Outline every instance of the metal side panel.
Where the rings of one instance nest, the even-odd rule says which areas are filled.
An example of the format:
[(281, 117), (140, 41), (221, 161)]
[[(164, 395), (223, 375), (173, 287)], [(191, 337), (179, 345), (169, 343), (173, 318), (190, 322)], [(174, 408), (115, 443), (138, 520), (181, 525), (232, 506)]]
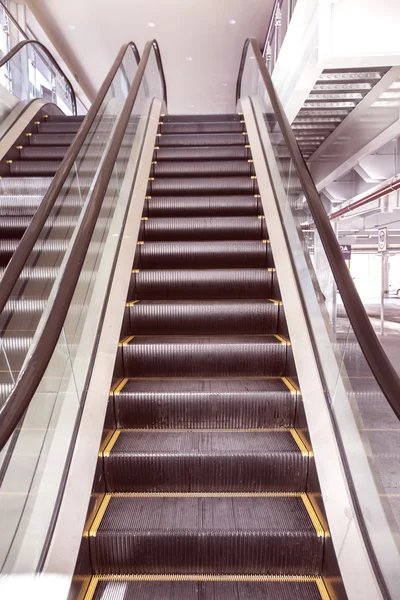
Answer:
[(113, 279), (98, 346), (77, 439), (73, 454), (67, 482), (51, 544), (44, 567), (44, 573), (61, 575), (69, 582), (64, 592), (66, 597), (71, 582), (85, 521), (96, 466), (98, 449), (100, 444), (114, 366), (115, 355), (125, 308), (125, 299), (127, 295), (131, 273), (131, 258), (134, 254), (138, 236), (154, 146), (161, 108), (161, 102), (154, 101), (150, 115), (149, 124), (135, 183)]
[[(270, 240), (277, 272), (301, 390), (320, 483), (331, 534), (343, 580), (349, 600), (360, 598), (374, 600), (382, 598), (358, 523), (356, 513), (350, 493), (329, 409), (327, 403), (316, 357), (314, 353), (311, 336), (303, 309), (300, 293), (280, 217), (262, 147), (260, 136), (268, 153), (269, 168), (277, 170), (273, 153), (260, 111), (256, 108), (257, 122), (254, 115), (252, 103), (249, 99), (242, 99), (241, 103), (247, 127), (266, 220), (269, 224)], [(336, 363), (324, 320), (316, 300), (313, 318), (317, 322), (325, 351), (329, 356), (332, 366)], [(291, 239), (294, 253), (301, 255), (302, 251), (300, 244), (296, 245), (297, 235), (293, 222), (294, 231)], [(302, 292), (313, 294), (314, 290), (310, 277), (309, 289)], [(305, 263), (302, 278), (309, 278), (307, 265)]]

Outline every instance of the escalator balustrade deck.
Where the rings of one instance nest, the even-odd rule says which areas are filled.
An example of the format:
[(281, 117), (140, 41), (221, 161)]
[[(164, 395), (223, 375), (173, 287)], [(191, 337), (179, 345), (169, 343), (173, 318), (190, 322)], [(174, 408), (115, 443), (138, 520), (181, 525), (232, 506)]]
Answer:
[(302, 432), (296, 428), (296, 415), (301, 403), (287, 327), (245, 127), (239, 114), (204, 117), (164, 117), (159, 127), (138, 243), (132, 271), (100, 456), (104, 481), (103, 497), (85, 532), (93, 576), (87, 581), (86, 600), (103, 598), (144, 599), (242, 599), (273, 598), (277, 600), (330, 598), (321, 575), (326, 533), (306, 491), (312, 451)]

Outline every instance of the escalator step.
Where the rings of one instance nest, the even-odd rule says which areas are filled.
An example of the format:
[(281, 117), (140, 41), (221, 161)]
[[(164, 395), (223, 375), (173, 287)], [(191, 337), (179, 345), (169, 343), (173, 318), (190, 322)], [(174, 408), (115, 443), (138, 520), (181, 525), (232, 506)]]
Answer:
[(259, 194), (257, 180), (252, 176), (246, 176), (240, 177), (234, 176), (228, 177), (179, 177), (157, 178), (153, 180), (149, 179), (147, 195), (155, 196), (156, 195), (194, 195), (223, 194), (227, 195), (244, 194)]
[(77, 122), (81, 123), (84, 119), (86, 115), (68, 115), (59, 114), (55, 115), (49, 115), (45, 118), (47, 123), (53, 122), (57, 123), (68, 122)]
[(159, 218), (144, 220), (141, 241), (186, 241), (190, 242), (194, 241), (229, 240), (257, 240), (261, 243), (267, 236), (264, 217), (258, 216), (245, 216), (241, 217), (199, 217), (195, 219), (190, 217), (174, 218)]
[(144, 214), (150, 218), (157, 217), (198, 217), (211, 216), (215, 217), (222, 216), (241, 216), (258, 215), (262, 212), (260, 199), (254, 195), (244, 196), (233, 195), (231, 196), (197, 196), (177, 197), (161, 196), (151, 197), (146, 199)]
[(173, 269), (182, 268), (189, 269), (210, 267), (214, 268), (260, 268), (273, 267), (272, 255), (269, 244), (261, 241), (219, 241), (199, 242), (147, 242), (138, 245), (134, 266), (141, 269)]
[(134, 581), (122, 577), (117, 580), (104, 578), (98, 581), (94, 578), (95, 591), (92, 600), (115, 600), (119, 599), (128, 600), (175, 600), (179, 598), (186, 600), (318, 600), (328, 599), (322, 579), (309, 579), (293, 580), (282, 578), (278, 580), (273, 579), (265, 581), (178, 581), (174, 578), (170, 581), (144, 581), (140, 580)]
[(22, 160), (62, 160), (64, 157), (68, 149), (66, 146), (24, 146), (20, 151), (20, 156)]
[(55, 122), (53, 121), (40, 123), (37, 127), (38, 133), (46, 134), (71, 133), (75, 134), (79, 129), (81, 125), (81, 122), (66, 120), (68, 121), (59, 121)]
[(70, 146), (75, 137), (75, 133), (33, 133), (29, 138), (29, 144), (33, 146)]
[(305, 490), (308, 464), (308, 455), (296, 441), (298, 435), (289, 431), (200, 431), (137, 431), (117, 431), (104, 456), (104, 473), (107, 492), (269, 492), (300, 492)]
[(241, 160), (222, 160), (216, 161), (206, 160), (190, 161), (192, 160), (180, 161), (160, 161), (152, 165), (151, 172), (151, 177), (186, 177), (190, 176), (197, 177), (220, 176), (223, 177), (228, 175), (237, 176), (250, 176), (255, 174), (253, 163), (243, 159)]
[(274, 293), (273, 272), (266, 269), (223, 269), (187, 270), (141, 270), (132, 273), (128, 297), (128, 301), (136, 300), (175, 299), (253, 299), (280, 298)]
[(0, 180), (0, 194), (6, 196), (39, 196), (43, 197), (45, 194), (52, 180), (52, 177), (26, 177), (22, 178), (18, 177), (2, 177)]
[(122, 381), (113, 394), (111, 400), (115, 408), (116, 428), (167, 429), (195, 429), (210, 428), (214, 429), (251, 428), (293, 428), (297, 399), (297, 394), (293, 393), (281, 378), (247, 379), (190, 379), (186, 380), (170, 378), (166, 379), (130, 379)]
[(136, 336), (121, 345), (123, 370), (125, 377), (233, 377), (242, 377), (285, 376), (288, 357), (292, 346), (273, 335), (239, 336), (165, 336)]
[(321, 572), (324, 538), (319, 526), (314, 527), (315, 512), (311, 518), (307, 509), (309, 505), (305, 495), (266, 495), (260, 496), (242, 497), (228, 496), (202, 497), (190, 496), (182, 497), (138, 495), (106, 496), (103, 505), (104, 514), (97, 530), (90, 532), (89, 543), (94, 572), (108, 574), (162, 574), (166, 573), (189, 574), (227, 574), (316, 575)]
[(237, 121), (205, 122), (198, 122), (162, 123), (159, 127), (159, 131), (163, 134), (185, 134), (230, 133), (241, 133), (244, 129), (244, 123)]
[(186, 161), (198, 159), (211, 160), (243, 159), (247, 160), (251, 158), (250, 149), (243, 145), (241, 146), (225, 146), (180, 147), (163, 147), (155, 150), (153, 156), (154, 160), (161, 161), (175, 160), (176, 161)]
[(239, 121), (243, 119), (243, 115), (233, 114), (218, 114), (196, 115), (172, 115), (168, 114), (161, 116), (161, 120), (165, 123), (174, 123), (203, 122), (221, 122), (226, 121), (230, 122), (235, 121)]
[(165, 134), (160, 134), (157, 138), (157, 143), (156, 145), (161, 147), (172, 146), (176, 147), (181, 146), (187, 147), (192, 146), (242, 146), (249, 143), (247, 135), (240, 133), (207, 134), (175, 134), (171, 135)]
[(247, 300), (243, 301), (167, 301), (140, 301), (126, 307), (128, 315), (129, 333), (133, 335), (169, 335), (256, 334), (273, 334), (278, 333), (279, 312), (280, 308), (279, 304), (269, 300), (256, 301)]
[(60, 161), (49, 160), (47, 161), (28, 161), (26, 160), (22, 161), (17, 160), (12, 162), (9, 166), (11, 176), (33, 176), (31, 175), (41, 176), (54, 175), (57, 171), (61, 163)]

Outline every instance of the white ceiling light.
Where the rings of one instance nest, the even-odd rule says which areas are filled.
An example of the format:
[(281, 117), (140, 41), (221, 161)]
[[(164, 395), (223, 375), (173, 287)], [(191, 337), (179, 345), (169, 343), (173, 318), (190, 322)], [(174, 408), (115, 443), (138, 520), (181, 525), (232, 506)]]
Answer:
[(221, 86), (226, 87), (228, 84), (225, 82), (223, 82), (222, 81)]
[(231, 19), (227, 22), (232, 25), (236, 24), (236, 20), (235, 19)]
[(149, 22), (147, 23), (148, 27), (155, 27), (155, 23), (153, 22)]
[(191, 56), (187, 56), (185, 59), (185, 60), (190, 61), (192, 61), (192, 57)]
[(76, 29), (77, 28), (73, 25), (68, 25), (68, 29), (72, 31)]

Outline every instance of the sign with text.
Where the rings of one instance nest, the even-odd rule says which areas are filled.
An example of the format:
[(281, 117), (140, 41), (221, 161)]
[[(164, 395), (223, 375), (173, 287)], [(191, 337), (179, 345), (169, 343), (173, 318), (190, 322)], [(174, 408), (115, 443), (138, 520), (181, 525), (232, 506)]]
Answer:
[(340, 248), (344, 259), (346, 260), (350, 260), (351, 258), (351, 250), (352, 246), (349, 244), (345, 244), (347, 245), (340, 245)]
[(378, 251), (381, 252), (385, 252), (387, 249), (387, 228), (385, 227), (383, 228), (378, 229)]

